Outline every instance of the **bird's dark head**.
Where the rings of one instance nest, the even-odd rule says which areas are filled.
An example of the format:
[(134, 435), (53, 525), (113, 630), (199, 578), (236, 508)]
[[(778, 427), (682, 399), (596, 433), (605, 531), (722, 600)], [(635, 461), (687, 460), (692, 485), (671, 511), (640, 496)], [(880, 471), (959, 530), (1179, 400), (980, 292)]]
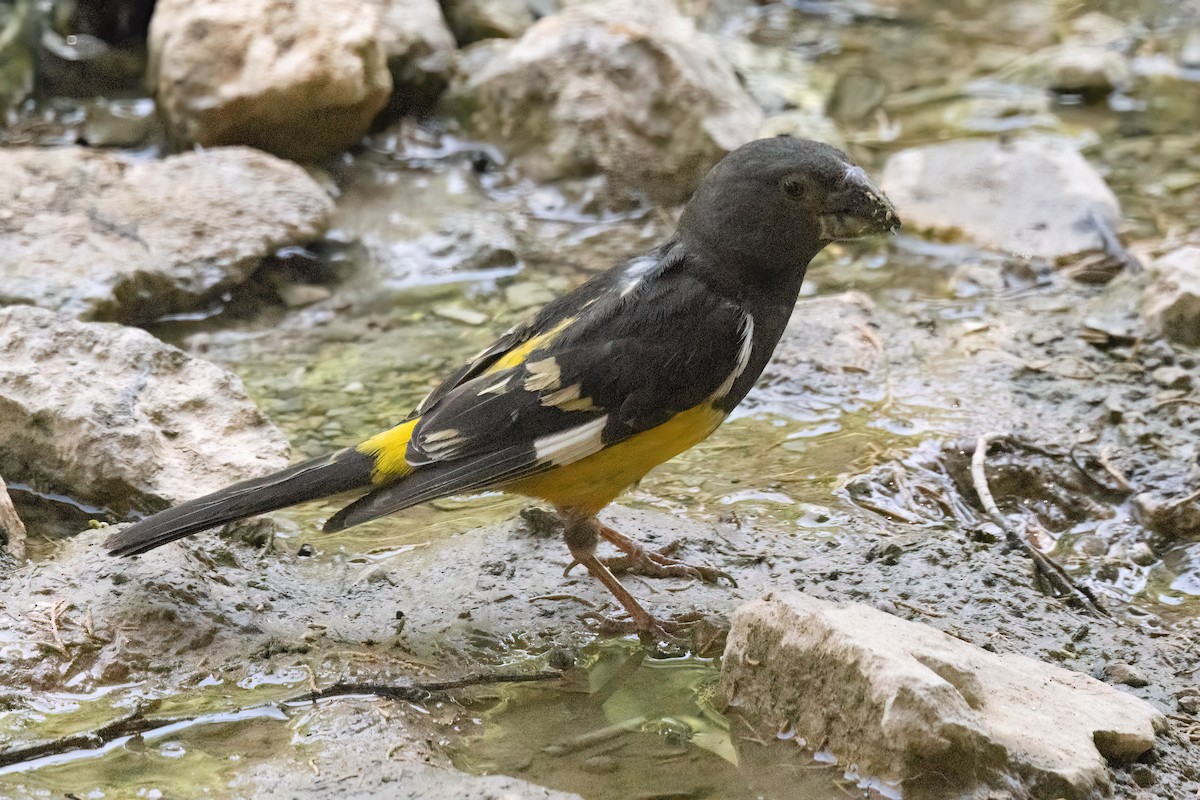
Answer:
[(782, 136), (750, 142), (729, 154), (705, 176), (685, 209), (679, 224), (678, 238), (720, 257), (732, 258), (762, 276), (803, 270), (811, 258), (831, 241), (859, 238), (896, 229), (901, 223), (892, 205), (859, 166), (839, 149), (816, 141)]

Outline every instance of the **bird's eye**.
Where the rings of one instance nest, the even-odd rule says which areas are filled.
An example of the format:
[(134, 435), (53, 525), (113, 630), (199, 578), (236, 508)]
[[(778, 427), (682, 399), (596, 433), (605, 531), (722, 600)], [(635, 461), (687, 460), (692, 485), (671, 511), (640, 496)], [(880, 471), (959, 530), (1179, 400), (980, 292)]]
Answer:
[(781, 185), (784, 191), (790, 196), (794, 198), (802, 197), (804, 193), (804, 186), (798, 177), (794, 176), (786, 176), (783, 180)]

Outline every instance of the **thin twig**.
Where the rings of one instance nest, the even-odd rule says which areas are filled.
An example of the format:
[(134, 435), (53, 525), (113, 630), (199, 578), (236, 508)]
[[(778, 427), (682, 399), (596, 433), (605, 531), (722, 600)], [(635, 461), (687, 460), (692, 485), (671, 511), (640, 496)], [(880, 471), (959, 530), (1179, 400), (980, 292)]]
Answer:
[(1174, 500), (1167, 507), (1173, 510), (1200, 498), (1200, 489), (1197, 490), (1181, 498)]
[(424, 701), (431, 694), (486, 684), (527, 682), (549, 680), (561, 677), (561, 671), (542, 671), (535, 673), (482, 673), (455, 680), (398, 686), (384, 684), (339, 682), (316, 692), (309, 692), (280, 702), (284, 704), (308, 702), (340, 696), (369, 695), (410, 702)]
[[(526, 682), (550, 680), (562, 677), (560, 671), (541, 671), (534, 673), (480, 673), (453, 680), (397, 686), (369, 683), (337, 683), (331, 686), (276, 702), (262, 704), (240, 709), (239, 713), (261, 708), (274, 707), (341, 696), (366, 695), (411, 702), (420, 702), (428, 699), (430, 695), (484, 684)], [(94, 730), (49, 741), (40, 744), (0, 751), (0, 767), (12, 766), (48, 756), (83, 750), (97, 749), (120, 738), (139, 735), (164, 727), (196, 721), (204, 715), (173, 717), (145, 717), (146, 707), (142, 707), (127, 716), (109, 723)]]
[(1115, 480), (1121, 489), (1130, 493), (1136, 492), (1135, 488), (1121, 471), (1110, 461), (1111, 453), (1111, 446), (1103, 446), (1100, 451), (1098, 460), (1107, 473)]
[(1156, 410), (1171, 405), (1182, 404), (1200, 406), (1200, 399), (1188, 397), (1180, 397), (1176, 398), (1172, 398), (1160, 401), (1156, 403), (1152, 406), (1152, 410)]
[(1034, 562), (1036, 572), (1058, 592), (1074, 598), (1083, 608), (1103, 616), (1109, 616), (1108, 612), (1090, 589), (1077, 585), (1059, 565), (1032, 545), (1015, 531), (999, 510), (987, 481), (985, 469), (987, 451), (992, 441), (1006, 437), (1002, 434), (989, 433), (979, 436), (972, 458), (971, 471), (974, 488), (986, 512), (992, 520), (1005, 534), (1007, 541), (1022, 548)]

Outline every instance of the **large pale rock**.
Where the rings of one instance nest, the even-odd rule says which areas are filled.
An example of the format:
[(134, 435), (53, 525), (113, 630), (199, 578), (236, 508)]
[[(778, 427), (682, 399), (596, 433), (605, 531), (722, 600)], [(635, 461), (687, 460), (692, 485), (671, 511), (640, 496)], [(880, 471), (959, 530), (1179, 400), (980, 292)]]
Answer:
[(1011, 141), (965, 140), (923, 146), (902, 151), (889, 158), (881, 179), (882, 187), (902, 214), (906, 228), (932, 231), (945, 238), (965, 237), (987, 247), (1000, 249), (1022, 256), (1053, 258), (1109, 249), (1121, 214), (1117, 199), (1094, 168), (1065, 140), (1047, 137)]
[(604, 174), (615, 192), (640, 192), (665, 203), (685, 200), (703, 174), (727, 152), (755, 137), (763, 116), (712, 43), (667, 0), (603, 0), (574, 6), (537, 22), (518, 40), (489, 40), (465, 49), (448, 95), (449, 106), (470, 134), (498, 143), (522, 173), (541, 181)]
[(375, 9), (360, 0), (161, 0), (156, 5), (149, 32), (149, 79), (171, 134), (180, 145), (246, 144), (297, 161), (322, 159), (356, 143), (389, 99), (392, 87)]
[(5, 482), (0, 477), (0, 546), (14, 557), (23, 559), (25, 552), (26, 530), (9, 496)]
[(1182, 248), (1159, 259), (1151, 265), (1152, 282), (1143, 297), (1142, 310), (1151, 327), (1173, 341), (1190, 346), (1200, 346), (1200, 247), (1190, 246)]
[(431, 103), (446, 87), (454, 65), (457, 45), (437, 0), (365, 0), (376, 9), (380, 20), (379, 35), (386, 52), (387, 63), (394, 85), (393, 106), (399, 111)]
[(161, 342), (142, 330), (104, 323), (81, 323), (29, 305), (0, 308), (0, 469), (9, 479), (66, 495), (83, 502), (123, 511), (133, 508), (150, 511), (218, 489), (234, 481), (259, 476), (286, 466), (288, 447), (283, 435), (253, 406), (237, 376)]
[(282, 247), (310, 242), (323, 232), (334, 206), (322, 188), (300, 167), (248, 148), (223, 148), (185, 154), (154, 162), (133, 164), (112, 155), (79, 148), (47, 149), (0, 149), (0, 297), (0, 303), (31, 303), (81, 318), (136, 322), (198, 308), (251, 274), (263, 258)]
[(831, 603), (793, 592), (773, 594), (736, 610), (723, 663), (720, 691), (726, 703), (783, 731), (793, 731), (813, 746), (829, 748), (843, 763), (856, 764), (859, 772), (919, 789), (923, 781), (957, 797), (988, 784), (1009, 787), (1016, 778), (1033, 798), (1085, 798), (1109, 788), (1108, 762), (1128, 763), (1151, 748), (1164, 717), (1147, 703), (1092, 678), (1019, 655), (994, 655), (939, 631), (859, 604)]

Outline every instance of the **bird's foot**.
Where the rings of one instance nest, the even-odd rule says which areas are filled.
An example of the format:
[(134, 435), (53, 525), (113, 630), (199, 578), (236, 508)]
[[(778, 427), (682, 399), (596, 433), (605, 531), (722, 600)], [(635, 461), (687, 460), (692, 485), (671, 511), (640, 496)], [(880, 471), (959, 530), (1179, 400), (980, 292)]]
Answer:
[(715, 584), (723, 579), (734, 587), (738, 586), (733, 577), (725, 571), (705, 565), (690, 564), (672, 557), (683, 542), (678, 540), (658, 550), (650, 550), (627, 539), (631, 547), (621, 555), (603, 559), (606, 566), (615, 574), (632, 574), (650, 578), (687, 578)]
[(729, 621), (722, 617), (697, 611), (681, 614), (669, 619), (660, 619), (647, 614), (643, 617), (626, 616), (620, 617), (607, 616), (597, 611), (589, 611), (580, 617), (592, 624), (594, 631), (603, 636), (625, 636), (636, 633), (646, 646), (664, 644), (684, 648), (689, 652), (703, 656), (716, 655), (723, 651), (729, 628)]

